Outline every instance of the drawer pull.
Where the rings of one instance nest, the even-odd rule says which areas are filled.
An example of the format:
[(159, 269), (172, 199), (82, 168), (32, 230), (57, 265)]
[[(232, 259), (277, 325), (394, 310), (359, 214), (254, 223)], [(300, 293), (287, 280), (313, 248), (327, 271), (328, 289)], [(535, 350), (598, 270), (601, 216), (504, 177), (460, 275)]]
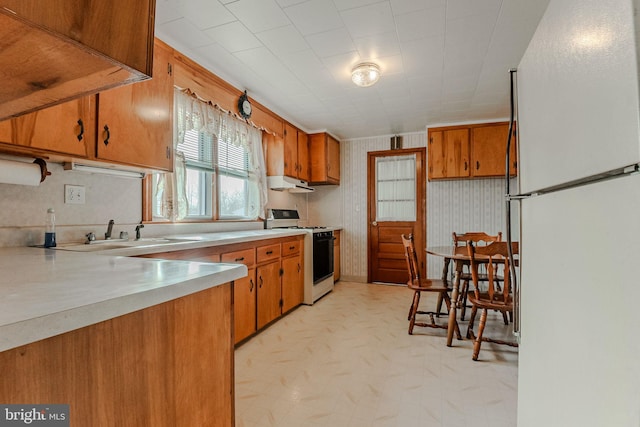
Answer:
[(295, 248), (295, 246), (291, 246), (290, 245), (289, 250), (294, 250)]
[(266, 255), (270, 255), (274, 253), (272, 252), (274, 251), (270, 250), (266, 252)]
[(244, 260), (245, 258), (243, 257), (239, 257), (241, 258), (237, 258), (236, 257), (235, 262), (239, 262)]
[(106, 147), (109, 143), (110, 137), (110, 131), (108, 125), (105, 125), (104, 128), (105, 134), (106, 132), (106, 137), (103, 142)]
[(250, 279), (250, 292), (252, 292), (254, 287), (254, 284), (253, 279)]
[(259, 288), (262, 288), (263, 283), (263, 279), (260, 275), (259, 280)]
[(297, 271), (300, 272), (301, 270), (301, 266), (299, 263), (297, 266)]
[(84, 133), (84, 125), (82, 119), (78, 119), (77, 123), (80, 127), (80, 131), (78, 135), (77, 136), (78, 141), (82, 141)]

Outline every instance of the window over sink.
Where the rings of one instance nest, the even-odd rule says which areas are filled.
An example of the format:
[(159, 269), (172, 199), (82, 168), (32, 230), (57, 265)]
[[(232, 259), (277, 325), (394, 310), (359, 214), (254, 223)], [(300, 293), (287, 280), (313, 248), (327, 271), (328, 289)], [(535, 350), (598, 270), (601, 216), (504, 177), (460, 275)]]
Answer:
[(204, 102), (188, 91), (176, 90), (175, 118), (176, 122), (174, 140), (176, 165), (172, 174), (160, 174), (153, 177), (152, 211), (154, 220), (186, 221), (199, 220), (253, 220), (263, 216), (267, 193), (265, 167), (261, 143), (262, 139), (261, 131), (250, 124), (236, 118), (209, 103)]

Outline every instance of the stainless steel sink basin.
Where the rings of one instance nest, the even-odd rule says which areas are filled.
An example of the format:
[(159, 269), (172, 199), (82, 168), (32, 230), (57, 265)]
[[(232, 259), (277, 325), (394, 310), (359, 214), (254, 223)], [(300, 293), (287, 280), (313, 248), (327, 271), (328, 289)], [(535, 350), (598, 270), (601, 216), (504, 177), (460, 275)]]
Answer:
[(120, 243), (104, 243), (91, 245), (87, 244), (76, 244), (62, 245), (58, 245), (55, 249), (59, 250), (63, 250), (81, 252), (93, 252), (110, 250), (115, 249), (129, 248), (130, 246), (125, 244), (126, 242)]
[(80, 252), (91, 252), (106, 251), (116, 249), (122, 249), (149, 246), (163, 245), (173, 243), (185, 242), (182, 240), (175, 240), (163, 238), (142, 238), (138, 240), (106, 240), (94, 241), (90, 244), (78, 244), (58, 245), (55, 249)]

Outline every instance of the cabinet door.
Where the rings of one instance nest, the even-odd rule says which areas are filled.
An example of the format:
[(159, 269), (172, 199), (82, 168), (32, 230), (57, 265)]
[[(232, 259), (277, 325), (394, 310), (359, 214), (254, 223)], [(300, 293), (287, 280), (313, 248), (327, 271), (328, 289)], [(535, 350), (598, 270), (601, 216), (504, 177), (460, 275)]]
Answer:
[(255, 285), (256, 271), (255, 267), (248, 269), (248, 276), (234, 281), (234, 320), (235, 338), (234, 343), (237, 343), (256, 332), (256, 283)]
[(466, 177), (470, 176), (469, 163), (469, 128), (457, 129), (429, 132), (428, 160), (429, 164), (429, 179)]
[(289, 124), (285, 122), (284, 131), (284, 175), (298, 178), (298, 150), (297, 129)]
[(14, 140), (12, 126), (13, 120), (10, 119), (6, 120), (0, 121), (0, 142), (7, 143), (14, 143)]
[(280, 261), (273, 261), (269, 263), (256, 268), (257, 293), (257, 328), (261, 328), (275, 319), (280, 316), (281, 312), (280, 300), (281, 300)]
[(304, 284), (302, 262), (300, 254), (282, 259), (282, 267), (283, 271), (282, 280), (282, 313), (286, 312), (299, 305), (302, 304), (304, 297)]
[(173, 169), (172, 129), (173, 107), (173, 84), (172, 65), (173, 51), (165, 45), (156, 41), (153, 71), (153, 79), (100, 93), (98, 99), (98, 128), (97, 157), (102, 160), (109, 160), (120, 163), (169, 171)]
[(298, 167), (298, 178), (304, 181), (309, 181), (310, 179), (309, 146), (308, 135), (301, 131), (297, 131), (297, 145)]
[(19, 145), (60, 153), (70, 154), (76, 157), (87, 157), (95, 145), (95, 96), (89, 96), (61, 104), (18, 117), (14, 119), (15, 141)]
[(339, 142), (331, 136), (327, 136), (327, 175), (329, 183), (339, 184), (340, 178), (340, 149)]
[[(505, 172), (505, 163), (506, 149), (509, 125), (507, 124), (500, 124), (473, 128), (472, 133), (472, 139), (473, 177), (480, 177), (504, 176)], [(511, 144), (511, 158), (515, 160), (515, 148), (516, 144)], [(515, 176), (515, 163), (512, 162), (510, 169), (510, 174)]]

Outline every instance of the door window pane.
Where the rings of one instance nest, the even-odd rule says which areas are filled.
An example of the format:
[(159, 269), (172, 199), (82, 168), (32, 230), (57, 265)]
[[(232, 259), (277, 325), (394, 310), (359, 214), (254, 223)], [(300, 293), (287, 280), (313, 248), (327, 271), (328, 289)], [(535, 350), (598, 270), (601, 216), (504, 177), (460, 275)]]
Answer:
[(416, 181), (415, 171), (416, 159), (415, 154), (407, 156), (381, 157), (376, 158), (376, 221), (416, 221)]

